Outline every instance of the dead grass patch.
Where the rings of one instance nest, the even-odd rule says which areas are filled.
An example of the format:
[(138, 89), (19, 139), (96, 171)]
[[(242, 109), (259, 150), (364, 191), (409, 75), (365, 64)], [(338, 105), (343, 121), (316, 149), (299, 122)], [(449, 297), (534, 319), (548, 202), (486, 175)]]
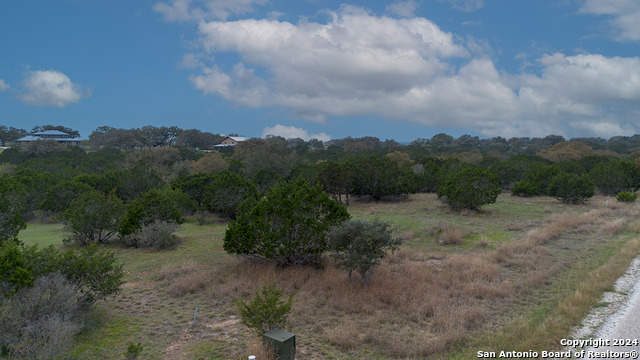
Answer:
[(462, 230), (449, 227), (450, 226), (446, 226), (442, 228), (441, 227), (441, 231), (437, 238), (438, 243), (445, 245), (454, 245), (461, 244), (463, 240), (464, 234)]
[(175, 296), (182, 296), (195, 293), (204, 290), (207, 286), (213, 282), (213, 278), (211, 273), (205, 272), (192, 272), (194, 273), (189, 273), (176, 279), (169, 289), (169, 293)]
[(640, 233), (640, 219), (638, 219), (631, 221), (628, 225), (628, 230), (635, 233)]
[(626, 218), (617, 218), (613, 220), (606, 222), (598, 229), (597, 233), (600, 235), (612, 235), (617, 234), (621, 232), (626, 228), (627, 220)]
[(186, 275), (191, 274), (197, 271), (198, 267), (196, 263), (192, 261), (186, 262), (184, 264), (177, 267), (164, 265), (161, 269), (157, 271), (156, 278), (159, 281), (167, 280), (169, 279), (173, 279), (177, 277)]
[[(209, 290), (218, 298), (233, 299), (250, 295), (265, 284), (275, 283), (287, 293), (295, 293), (290, 322), (293, 327), (317, 327), (322, 318), (328, 315), (330, 319), (347, 319), (343, 322), (327, 324), (332, 330), (323, 334), (324, 341), (344, 351), (359, 348), (373, 348), (388, 356), (424, 356), (431, 351), (447, 348), (470, 332), (483, 326), (490, 313), (491, 304), (512, 295), (511, 286), (504, 284), (496, 264), (489, 261), (486, 257), (473, 255), (453, 255), (440, 260), (439, 266), (434, 266), (427, 254), (414, 254), (400, 250), (377, 268), (369, 284), (365, 285), (356, 277), (350, 282), (346, 274), (327, 262), (323, 268), (296, 267), (280, 268), (268, 263), (251, 263), (241, 260), (229, 265), (228, 271), (232, 274), (233, 282), (218, 284)], [(435, 337), (444, 343), (433, 341)]]

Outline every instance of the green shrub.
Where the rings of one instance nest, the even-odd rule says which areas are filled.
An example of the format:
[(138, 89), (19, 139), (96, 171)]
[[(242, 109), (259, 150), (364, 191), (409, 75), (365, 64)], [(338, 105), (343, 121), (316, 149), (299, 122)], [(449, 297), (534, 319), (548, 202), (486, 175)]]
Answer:
[(622, 202), (626, 202), (630, 203), (635, 201), (638, 197), (637, 193), (634, 193), (626, 191), (622, 191), (617, 194), (616, 199), (617, 201)]
[(266, 197), (258, 201), (250, 199), (240, 205), (237, 219), (230, 222), (225, 234), (223, 247), (228, 253), (259, 257), (275, 261), (278, 265), (307, 264), (317, 263), (322, 253), (327, 250), (326, 236), (331, 227), (348, 219), (349, 215), (345, 207), (330, 198), (319, 186), (310, 186), (306, 180), (300, 179), (294, 182), (281, 182), (269, 190)]
[(240, 203), (250, 198), (254, 199), (258, 199), (258, 191), (254, 183), (245, 178), (242, 174), (238, 174), (228, 171), (224, 171), (219, 173), (214, 174), (214, 178), (212, 183), (206, 186), (203, 196), (203, 202), (207, 210), (232, 219), (236, 219), (237, 210)]
[(511, 189), (511, 195), (516, 196), (529, 197), (539, 195), (537, 186), (530, 182), (523, 180), (513, 185)]
[(23, 229), (27, 227), (22, 217), (22, 213), (26, 210), (24, 186), (7, 175), (0, 175), (0, 246), (5, 242), (12, 241), (18, 244), (17, 235)]
[(281, 300), (282, 291), (273, 285), (263, 286), (261, 291), (256, 294), (250, 302), (238, 301), (236, 305), (239, 311), (241, 318), (241, 322), (252, 330), (259, 336), (274, 328), (285, 328), (287, 317), (291, 309), (293, 294), (289, 296), (287, 301)]
[(595, 187), (593, 183), (586, 175), (580, 176), (573, 173), (561, 173), (553, 178), (547, 191), (548, 194), (555, 197), (564, 203), (575, 204), (580, 204), (585, 202), (589, 198), (593, 196), (595, 192)]
[(18, 246), (11, 243), (0, 246), (0, 289), (6, 297), (10, 297), (22, 288), (31, 286), (36, 279), (50, 273), (59, 272), (77, 288), (82, 297), (82, 301), (87, 305), (111, 295), (118, 293), (123, 282), (123, 274), (122, 265), (118, 264), (113, 253), (100, 248), (96, 245), (91, 245), (78, 250), (72, 249), (61, 251), (51, 246), (41, 250), (35, 246)]
[(590, 178), (601, 193), (607, 195), (613, 195), (623, 191), (632, 191), (636, 189), (637, 180), (638, 178), (636, 166), (631, 161), (616, 160), (612, 160), (607, 162), (595, 165), (589, 172)]
[(108, 240), (119, 231), (124, 214), (124, 206), (119, 198), (112, 193), (106, 196), (100, 192), (93, 190), (84, 193), (70, 203), (66, 211), (60, 216), (67, 228), (71, 233), (71, 237), (66, 240), (82, 245), (87, 245), (91, 243), (102, 243)]
[(385, 257), (388, 251), (394, 252), (402, 244), (402, 239), (393, 236), (391, 227), (389, 223), (376, 220), (350, 220), (332, 229), (328, 237), (329, 248), (333, 252), (332, 257), (338, 262), (338, 266), (347, 272), (350, 280), (353, 271), (357, 271), (361, 276), (363, 283), (368, 280), (374, 268), (380, 264), (381, 259)]
[(485, 204), (494, 203), (501, 191), (498, 180), (488, 171), (478, 167), (465, 167), (461, 169), (453, 172), (445, 177), (443, 184), (438, 187), (437, 191), (437, 195), (454, 210), (469, 209), (474, 210)]
[[(166, 195), (156, 190), (151, 190), (142, 194), (130, 203), (125, 216), (120, 227), (119, 231), (122, 238), (129, 236), (136, 238), (139, 234), (139, 230), (143, 227), (158, 221), (181, 223), (182, 219), (180, 211), (173, 201)], [(138, 239), (125, 239), (125, 243), (136, 243)]]
[(129, 344), (125, 353), (125, 356), (127, 360), (133, 360), (137, 359), (142, 352), (143, 348), (143, 347), (142, 343), (138, 342), (139, 343), (131, 343)]

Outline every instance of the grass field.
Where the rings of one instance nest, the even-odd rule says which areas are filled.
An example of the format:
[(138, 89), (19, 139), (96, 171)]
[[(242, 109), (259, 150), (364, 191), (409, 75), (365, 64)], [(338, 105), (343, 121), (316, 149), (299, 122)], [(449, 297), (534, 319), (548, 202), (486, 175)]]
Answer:
[[(640, 251), (638, 236), (640, 208), (635, 205), (620, 205), (611, 198), (594, 197), (585, 205), (567, 206), (552, 198), (517, 198), (501, 194), (496, 203), (484, 207), (481, 212), (452, 212), (432, 194), (418, 194), (403, 202), (389, 203), (353, 202), (348, 209), (354, 218), (378, 218), (391, 222), (406, 240), (402, 248), (383, 262), (367, 287), (356, 281), (351, 282), (327, 260), (322, 268), (277, 268), (267, 263), (257, 263), (228, 255), (221, 249), (226, 223), (198, 226), (195, 221), (184, 224), (178, 234), (184, 242), (174, 251), (159, 252), (108, 245), (124, 265), (127, 280), (118, 296), (98, 305), (87, 321), (89, 326), (76, 339), (72, 353), (75, 359), (123, 359), (128, 344), (142, 342), (142, 359), (243, 359), (260, 350), (258, 343), (239, 321), (234, 301), (254, 294), (262, 285), (274, 283), (295, 297), (288, 330), (296, 334), (299, 359), (474, 359), (476, 351), (525, 350), (551, 350), (597, 302), (600, 294), (611, 285)], [(44, 245), (60, 244), (64, 234), (61, 225), (31, 223), (19, 236), (24, 242)], [(199, 315), (193, 325), (195, 307)]]

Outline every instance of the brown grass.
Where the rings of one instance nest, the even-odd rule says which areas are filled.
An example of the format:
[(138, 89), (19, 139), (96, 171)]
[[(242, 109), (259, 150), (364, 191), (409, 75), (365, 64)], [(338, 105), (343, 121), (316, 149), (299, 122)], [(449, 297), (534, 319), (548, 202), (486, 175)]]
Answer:
[(464, 233), (462, 230), (449, 227), (445, 225), (441, 230), (440, 234), (439, 234), (437, 239), (438, 243), (445, 245), (461, 244), (463, 240)]
[(597, 233), (600, 235), (612, 235), (617, 234), (625, 230), (627, 222), (627, 218), (617, 218), (613, 220), (606, 222), (598, 229)]
[(640, 219), (636, 219), (638, 220), (631, 221), (628, 225), (628, 230), (635, 233), (640, 233)]
[(203, 272), (195, 272), (193, 273), (189, 273), (176, 279), (173, 283), (169, 288), (169, 293), (175, 296), (183, 296), (187, 294), (192, 294), (204, 290), (207, 286), (213, 282), (213, 277), (211, 273)]
[(167, 266), (162, 267), (162, 269), (158, 270), (156, 275), (156, 279), (160, 281), (165, 280), (173, 279), (177, 277), (187, 275), (196, 272), (198, 269), (196, 262), (187, 262), (177, 267)]
[[(410, 254), (399, 251), (377, 268), (370, 284), (365, 285), (358, 279), (348, 280), (346, 274), (328, 263), (321, 269), (302, 267), (279, 268), (269, 263), (251, 263), (241, 259), (227, 267), (234, 282), (217, 283), (207, 291), (218, 299), (232, 299), (248, 296), (265, 284), (275, 283), (288, 294), (294, 293), (294, 305), (290, 318), (291, 323), (294, 327), (327, 329), (320, 334), (322, 342), (329, 343), (345, 351), (358, 348), (372, 348), (389, 356), (425, 356), (448, 347), (465, 336), (469, 332), (482, 327), (490, 312), (491, 304), (513, 294), (511, 285), (502, 282), (497, 265), (482, 257), (466, 255), (454, 255), (435, 261), (422, 254)], [(330, 314), (330, 323), (324, 324), (322, 319)]]

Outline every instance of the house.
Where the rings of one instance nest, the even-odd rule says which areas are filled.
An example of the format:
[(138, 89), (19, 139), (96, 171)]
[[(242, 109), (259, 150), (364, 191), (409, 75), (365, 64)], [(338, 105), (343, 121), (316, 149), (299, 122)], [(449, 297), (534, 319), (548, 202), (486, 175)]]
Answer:
[(230, 145), (236, 145), (240, 142), (244, 141), (247, 139), (244, 137), (226, 137), (221, 143), (221, 144)]
[(218, 148), (231, 147), (236, 145), (241, 142), (245, 141), (247, 139), (244, 137), (233, 137), (229, 136), (222, 140), (223, 141), (219, 144), (214, 146), (214, 148)]
[(72, 138), (70, 134), (56, 130), (47, 130), (45, 131), (33, 133), (27, 136), (15, 140), (15, 143), (19, 145), (28, 143), (40, 140), (54, 140), (62, 144), (69, 146), (77, 146), (84, 140), (76, 138)]

